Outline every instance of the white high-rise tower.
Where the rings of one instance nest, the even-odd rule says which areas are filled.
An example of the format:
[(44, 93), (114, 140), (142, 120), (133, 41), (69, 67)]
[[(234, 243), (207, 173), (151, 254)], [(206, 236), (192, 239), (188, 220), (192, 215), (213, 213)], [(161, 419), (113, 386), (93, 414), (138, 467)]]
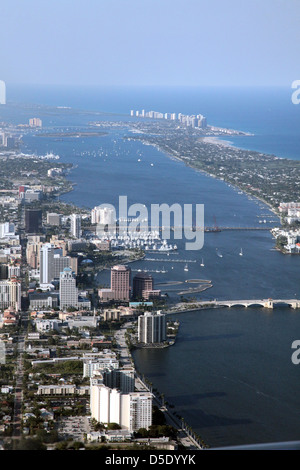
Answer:
[(65, 309), (71, 307), (78, 308), (78, 290), (76, 287), (76, 279), (73, 273), (71, 268), (66, 267), (60, 274), (60, 308)]
[(6, 102), (6, 86), (4, 81), (0, 80), (0, 104), (4, 104), (5, 106)]
[(70, 229), (71, 235), (75, 238), (79, 239), (80, 238), (82, 233), (81, 230), (81, 216), (77, 214), (72, 214), (70, 219), (71, 221), (71, 227)]

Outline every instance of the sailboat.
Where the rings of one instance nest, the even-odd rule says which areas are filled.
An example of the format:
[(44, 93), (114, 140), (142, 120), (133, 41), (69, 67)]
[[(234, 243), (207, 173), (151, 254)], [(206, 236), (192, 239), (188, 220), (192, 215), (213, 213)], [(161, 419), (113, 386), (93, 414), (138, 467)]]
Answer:
[(188, 271), (188, 264), (186, 264), (184, 268), (184, 271)]
[(241, 256), (243, 256), (243, 251), (241, 247), (241, 250), (239, 254)]
[(201, 261), (200, 266), (204, 267), (204, 262), (202, 257), (202, 263)]

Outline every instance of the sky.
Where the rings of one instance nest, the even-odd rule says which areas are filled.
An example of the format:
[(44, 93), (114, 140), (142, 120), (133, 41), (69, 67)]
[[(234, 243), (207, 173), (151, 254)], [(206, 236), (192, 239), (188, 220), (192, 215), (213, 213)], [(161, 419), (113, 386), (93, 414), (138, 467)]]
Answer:
[(259, 86), (290, 86), (294, 80), (300, 79), (300, 0), (47, 0), (0, 0), (0, 79), (12, 84), (152, 86)]

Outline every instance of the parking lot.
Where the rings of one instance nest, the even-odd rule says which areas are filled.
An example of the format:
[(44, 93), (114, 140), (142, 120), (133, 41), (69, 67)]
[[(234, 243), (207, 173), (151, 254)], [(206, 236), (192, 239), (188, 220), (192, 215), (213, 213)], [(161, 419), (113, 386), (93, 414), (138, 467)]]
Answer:
[(57, 426), (57, 430), (61, 438), (66, 439), (71, 438), (77, 441), (84, 441), (84, 435), (90, 432), (89, 418), (85, 416), (75, 416), (73, 417), (65, 417), (58, 420)]

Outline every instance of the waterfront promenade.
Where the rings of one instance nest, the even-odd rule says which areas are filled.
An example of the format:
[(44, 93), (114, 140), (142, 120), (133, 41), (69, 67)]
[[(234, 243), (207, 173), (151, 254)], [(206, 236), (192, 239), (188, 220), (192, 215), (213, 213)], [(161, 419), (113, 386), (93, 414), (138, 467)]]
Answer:
[[(202, 450), (203, 448), (201, 443), (192, 430), (185, 422), (180, 420), (174, 413), (173, 411), (169, 410), (163, 400), (152, 390), (152, 386), (146, 383), (139, 374), (135, 370), (135, 387), (137, 391), (146, 391), (152, 393), (154, 403), (163, 411), (167, 424), (178, 429), (178, 439), (184, 448), (188, 450)], [(132, 322), (128, 322), (120, 328), (115, 335), (115, 339), (118, 345), (118, 349), (120, 356), (120, 361), (124, 367), (130, 366), (135, 367), (131, 354), (127, 345), (125, 336), (127, 328), (131, 326)]]

